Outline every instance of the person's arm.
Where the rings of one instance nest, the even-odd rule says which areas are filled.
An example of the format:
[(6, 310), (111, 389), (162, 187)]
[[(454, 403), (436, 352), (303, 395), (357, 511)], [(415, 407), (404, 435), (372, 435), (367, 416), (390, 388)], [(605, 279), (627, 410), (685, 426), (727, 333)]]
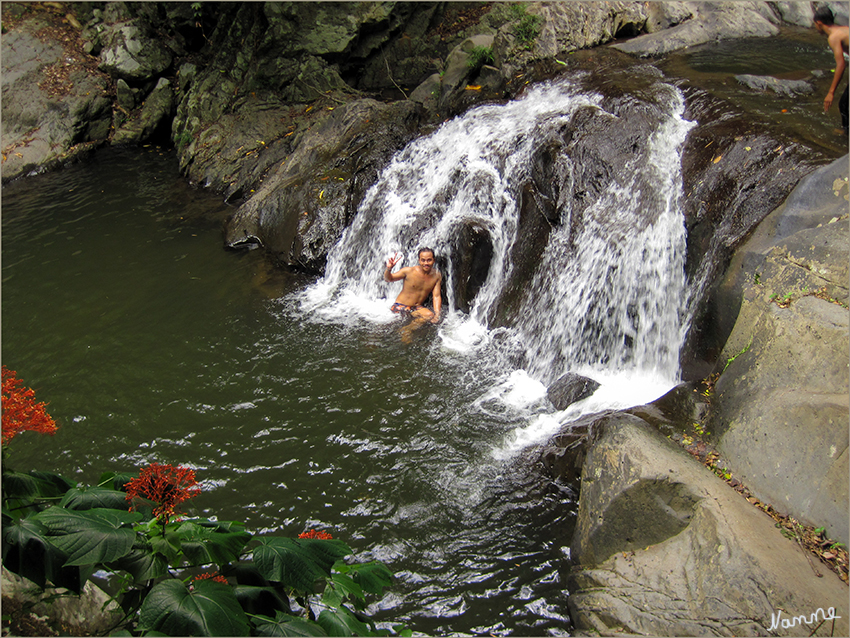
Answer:
[(832, 83), (824, 101), (824, 112), (828, 111), (834, 99), (834, 94), (843, 76), (846, 66), (840, 37), (829, 37), (829, 43), (835, 57), (836, 66)]
[(393, 267), (401, 258), (401, 255), (390, 257), (387, 261), (383, 276), (384, 281), (389, 282), (397, 281), (406, 277), (409, 267), (401, 269), (395, 273), (391, 272)]
[(441, 291), (441, 285), (442, 277), (440, 276), (432, 292), (434, 316), (431, 318), (432, 323), (437, 323), (440, 317), (442, 304)]

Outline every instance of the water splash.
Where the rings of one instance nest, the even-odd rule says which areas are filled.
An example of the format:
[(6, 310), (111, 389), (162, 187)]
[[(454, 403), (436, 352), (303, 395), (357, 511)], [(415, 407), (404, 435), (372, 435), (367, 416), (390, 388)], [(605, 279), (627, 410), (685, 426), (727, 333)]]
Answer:
[[(479, 297), (495, 299), (511, 268), (507, 255), (516, 238), (517, 226), (517, 191), (527, 179), (531, 157), (547, 134), (567, 123), (578, 108), (599, 104), (599, 96), (582, 94), (571, 82), (546, 84), (529, 91), (525, 97), (503, 105), (486, 105), (445, 123), (432, 135), (417, 139), (397, 154), (365, 197), (353, 222), (329, 254), (326, 274), (321, 283), (325, 302), (330, 302), (346, 289), (358, 297), (390, 301), (396, 289), (388, 287), (381, 279), (386, 257), (397, 251), (403, 252), (407, 265), (416, 263), (417, 249), (422, 246), (434, 248), (438, 255), (450, 255), (449, 242), (456, 229), (464, 223), (474, 222), (487, 229), (493, 239), (494, 251), (490, 273)], [(477, 311), (472, 316), (480, 322), (483, 315)]]
[[(656, 78), (639, 106), (653, 125), (647, 139), (597, 198), (580, 211), (572, 211), (571, 173), (580, 159), (560, 155), (559, 159), (566, 175), (557, 207), (561, 222), (553, 228), (532, 279), (523, 292), (518, 319), (509, 330), (523, 352), (521, 366), (513, 365), (506, 356), (504, 374), (494, 381), (492, 396), (482, 397), (478, 407), (492, 400), (535, 406), (504, 449), (521, 447), (585, 412), (651, 401), (678, 382), (678, 355), (685, 332), (685, 227), (679, 204), (681, 193), (680, 149), (692, 124), (683, 119), (684, 103), (680, 91)], [(460, 313), (448, 285), (448, 315), (440, 330), (441, 346), (447, 357), (494, 356), (493, 331), (488, 327), (512, 274), (511, 252), (517, 239), (520, 191), (529, 182), (535, 153), (575, 124), (576, 113), (591, 111), (614, 122), (621, 117), (602, 95), (581, 89), (578, 77), (540, 84), (512, 103), (480, 106), (444, 124), (431, 135), (416, 140), (395, 156), (365, 197), (354, 220), (329, 255), (325, 278), (301, 296), (302, 307), (329, 319), (386, 322), (393, 318), (388, 308), (401, 286), (383, 283), (382, 274), (387, 256), (399, 250), (412, 265), (419, 247), (430, 246), (446, 259), (452, 273), (452, 239), (465, 224), (487, 229), (494, 252), (487, 275), (467, 314)], [(562, 413), (538, 414), (542, 387), (569, 370), (602, 382), (595, 396)]]

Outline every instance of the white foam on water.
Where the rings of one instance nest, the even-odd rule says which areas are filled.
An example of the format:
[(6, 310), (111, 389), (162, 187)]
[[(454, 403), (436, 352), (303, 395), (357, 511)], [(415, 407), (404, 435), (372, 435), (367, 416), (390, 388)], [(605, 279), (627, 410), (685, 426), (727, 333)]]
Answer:
[(607, 410), (618, 410), (650, 403), (670, 390), (676, 384), (654, 371), (624, 371), (620, 372), (583, 370), (579, 373), (601, 384), (592, 395), (570, 405), (566, 409), (545, 414), (539, 414), (529, 418), (527, 425), (519, 427), (508, 434), (502, 443), (494, 447), (492, 453), (494, 458), (503, 460), (513, 456), (526, 447), (542, 443), (562, 429), (584, 416), (603, 412)]
[(457, 314), (450, 314), (445, 320), (439, 331), (439, 338), (443, 349), (454, 353), (464, 355), (470, 355), (478, 352), (490, 343), (490, 333), (486, 326), (473, 319), (465, 319)]
[[(678, 383), (678, 355), (684, 335), (687, 283), (685, 279), (686, 235), (681, 206), (680, 149), (692, 124), (683, 119), (684, 101), (680, 90), (659, 81), (647, 104), (657, 116), (656, 128), (628, 170), (617, 176), (593, 204), (573, 215), (570, 197), (559, 198), (559, 212), (564, 219), (553, 227), (535, 273), (522, 292), (510, 344), (495, 338), (488, 321), (499, 314), (513, 268), (511, 257), (518, 237), (519, 203), (538, 149), (561, 138), (579, 111), (603, 111), (602, 96), (582, 91), (573, 80), (563, 79), (529, 88), (521, 98), (501, 105), (481, 105), (445, 123), (431, 135), (414, 140), (395, 156), (367, 192), (354, 219), (329, 253), (325, 277), (302, 294), (300, 308), (318, 320), (383, 324), (397, 318), (388, 310), (403, 284), (384, 282), (382, 276), (388, 256), (401, 252), (407, 264), (416, 264), (418, 247), (430, 246), (451, 276), (457, 239), (471, 227), (486, 233), (493, 249), (491, 264), (466, 316), (455, 311), (453, 282), (447, 281), (437, 349), (467, 365), (472, 374), (500, 369), (504, 348), (518, 343), (524, 368), (495, 374), (494, 387), (465, 408), (519, 424), (503, 442), (495, 442), (494, 455), (510, 455), (549, 436), (581, 416), (610, 409), (619, 409), (650, 402)], [(594, 379), (602, 384), (592, 396), (556, 412), (546, 398), (546, 385), (568, 370)], [(565, 172), (580, 158), (566, 154), (563, 159)]]

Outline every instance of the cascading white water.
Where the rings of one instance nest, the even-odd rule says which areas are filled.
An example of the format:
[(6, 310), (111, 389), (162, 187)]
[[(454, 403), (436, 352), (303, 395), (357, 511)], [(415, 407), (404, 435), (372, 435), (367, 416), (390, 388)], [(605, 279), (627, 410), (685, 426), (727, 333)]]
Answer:
[[(529, 404), (543, 395), (545, 385), (569, 370), (592, 377), (604, 384), (596, 395), (547, 420), (546, 430), (585, 411), (632, 405), (654, 399), (678, 381), (678, 354), (684, 336), (685, 274), (685, 225), (678, 205), (681, 194), (680, 149), (691, 124), (682, 119), (683, 100), (678, 90), (656, 79), (653, 89), (654, 129), (640, 151), (581, 214), (580, 223), (573, 219), (568, 196), (559, 201), (561, 223), (553, 229), (511, 331), (525, 353), (525, 371), (517, 371), (491, 395), (516, 403), (517, 385), (525, 388)], [(401, 287), (381, 281), (386, 256), (401, 250), (408, 266), (416, 263), (417, 248), (429, 245), (451, 262), (451, 239), (463, 224), (473, 224), (488, 231), (494, 252), (487, 277), (466, 316), (457, 311), (453, 299), (448, 298), (449, 315), (439, 331), (448, 350), (473, 350), (488, 340), (487, 319), (496, 307), (514, 268), (509, 256), (517, 238), (520, 190), (530, 179), (534, 153), (570, 126), (578, 110), (594, 109), (614, 121), (619, 115), (603, 111), (603, 96), (581, 90), (575, 80), (563, 79), (533, 87), (522, 97), (506, 104), (480, 106), (446, 123), (430, 136), (417, 139), (396, 155), (367, 194), (353, 222), (330, 253), (325, 278), (301, 295), (302, 308), (336, 320), (354, 315), (381, 323), (394, 319), (388, 309)]]
[(684, 338), (684, 317), (686, 297), (685, 262), (686, 232), (679, 204), (681, 193), (680, 148), (692, 124), (680, 118), (685, 106), (679, 93), (669, 86), (670, 112), (650, 138), (645, 154), (636, 159), (584, 214), (578, 230), (564, 223), (552, 235), (520, 315), (525, 318), (518, 327), (529, 352), (529, 372), (538, 379), (551, 380), (567, 370), (636, 370), (663, 379), (677, 380), (679, 348)]
[(432, 135), (417, 139), (397, 154), (365, 197), (353, 222), (330, 253), (324, 279), (307, 297), (305, 302), (309, 307), (324, 306), (336, 295), (342, 295), (346, 304), (367, 300), (392, 301), (395, 297), (381, 279), (385, 261), (394, 251), (403, 251), (406, 266), (415, 264), (418, 247), (428, 246), (443, 255), (452, 232), (464, 221), (474, 221), (488, 230), (493, 240), (494, 254), (488, 279), (478, 296), (479, 300), (472, 314), (475, 319), (496, 299), (511, 267), (506, 255), (516, 238), (517, 222), (517, 190), (527, 178), (531, 155), (548, 133), (567, 122), (578, 108), (599, 103), (598, 96), (579, 94), (571, 83), (538, 86), (524, 98), (502, 105), (483, 106), (445, 123)]

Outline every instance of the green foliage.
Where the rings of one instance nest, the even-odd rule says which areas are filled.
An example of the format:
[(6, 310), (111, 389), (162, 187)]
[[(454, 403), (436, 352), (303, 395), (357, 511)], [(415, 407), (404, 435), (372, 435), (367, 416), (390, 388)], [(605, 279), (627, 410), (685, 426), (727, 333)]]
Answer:
[(192, 141), (192, 135), (188, 130), (184, 129), (182, 132), (175, 136), (174, 141), (175, 146), (179, 153), (187, 145)]
[(520, 3), (510, 4), (510, 11), (512, 20), (516, 22), (514, 26), (514, 31), (517, 38), (522, 47), (529, 50), (531, 49), (536, 39), (540, 33), (540, 24), (542, 20), (540, 16), (527, 13), (525, 4)]
[[(151, 504), (141, 504), (129, 512), (125, 489), (133, 475), (105, 473), (95, 487), (79, 486), (55, 474), (42, 472), (18, 473), (4, 467), (2, 471), (2, 562), (7, 569), (43, 587), (65, 587), (78, 594), (94, 571), (103, 570), (124, 586), (114, 596), (126, 614), (114, 635), (231, 636), (263, 636), (386, 635), (363, 613), (367, 594), (380, 596), (393, 577), (389, 569), (377, 562), (349, 565), (343, 560), (353, 552), (344, 542), (323, 537), (299, 538), (266, 537), (254, 539), (239, 522), (153, 517)], [(410, 634), (402, 625), (396, 630)]]
[(473, 72), (477, 72), (486, 64), (494, 64), (495, 60), (492, 47), (477, 46), (472, 49), (469, 55), (468, 66)]
[(169, 636), (244, 636), (249, 634), (249, 622), (230, 585), (212, 581), (196, 581), (190, 587), (180, 580), (171, 579), (163, 581), (154, 586), (142, 604), (140, 612), (140, 631), (156, 631)]
[(747, 345), (740, 351), (729, 358), (728, 358), (726, 363), (721, 373), (725, 371), (729, 366), (733, 362), (740, 356), (744, 354), (749, 351), (749, 350), (752, 345), (753, 338), (751, 337)]

